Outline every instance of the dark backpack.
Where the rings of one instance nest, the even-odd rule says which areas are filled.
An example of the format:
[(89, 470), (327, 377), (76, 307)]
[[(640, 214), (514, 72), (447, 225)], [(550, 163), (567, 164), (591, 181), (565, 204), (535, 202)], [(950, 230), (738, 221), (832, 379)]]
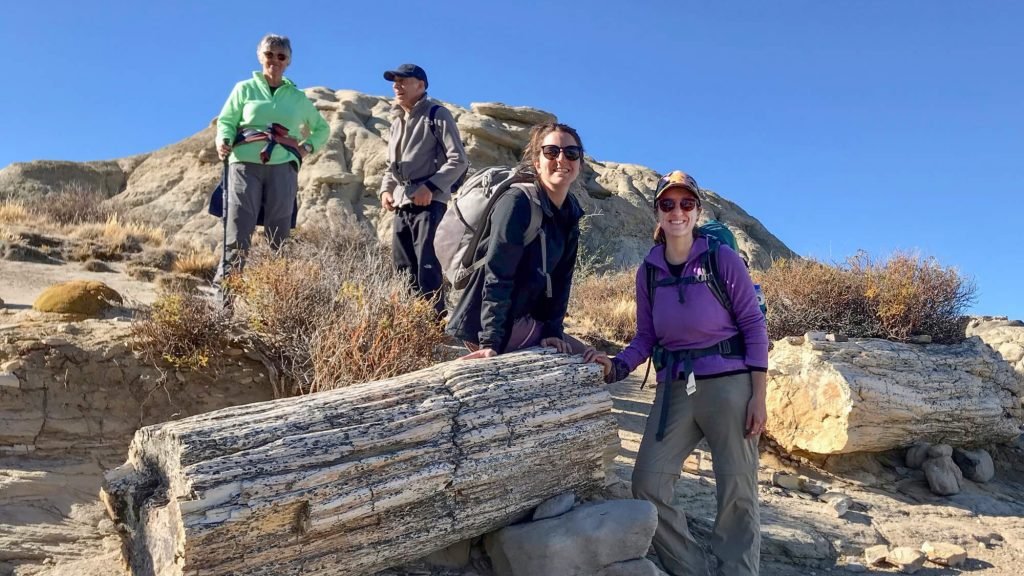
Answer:
[[(442, 106), (438, 104), (433, 104), (430, 109), (428, 116), (428, 122), (431, 132), (435, 137), (437, 149), (443, 149), (443, 141), (441, 136), (438, 131), (439, 126), (436, 120), (436, 113)], [(461, 186), (465, 180), (468, 173), (468, 165), (466, 169), (454, 182), (450, 191), (453, 192)], [(437, 154), (435, 157), (435, 164), (436, 162)]]

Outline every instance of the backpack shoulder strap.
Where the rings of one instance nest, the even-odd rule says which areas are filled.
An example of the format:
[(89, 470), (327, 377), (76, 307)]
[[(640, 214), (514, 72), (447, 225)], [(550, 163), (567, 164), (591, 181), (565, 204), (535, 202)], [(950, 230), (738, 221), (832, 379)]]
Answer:
[(536, 186), (528, 183), (517, 183), (512, 186), (522, 190), (526, 194), (530, 201), (531, 214), (529, 223), (524, 234), (524, 246), (533, 242), (542, 231), (543, 210), (540, 204), (540, 200), (538, 196), (539, 191)]
[(727, 291), (720, 278), (718, 263), (720, 243), (716, 238), (708, 237), (709, 249), (702, 255), (702, 266), (705, 272), (708, 276), (708, 280), (707, 284), (712, 293), (725, 309), (733, 316), (733, 305)]
[(652, 313), (653, 314), (655, 296), (656, 282), (656, 275), (657, 271), (654, 265), (645, 261), (644, 263), (645, 269), (646, 285), (649, 302)]

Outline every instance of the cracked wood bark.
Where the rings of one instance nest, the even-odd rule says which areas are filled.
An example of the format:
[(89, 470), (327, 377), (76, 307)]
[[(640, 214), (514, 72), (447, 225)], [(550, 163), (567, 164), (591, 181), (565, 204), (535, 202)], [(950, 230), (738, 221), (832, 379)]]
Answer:
[(420, 557), (458, 541), (502, 527), (543, 500), (568, 489), (590, 491), (603, 485), (602, 453), (617, 438), (611, 397), (602, 387), (599, 366), (580, 363), (580, 358), (533, 350), (480, 361), (454, 361), (391, 379), (308, 396), (241, 406), (144, 428), (136, 433), (125, 464), (107, 473), (102, 497), (126, 540), (126, 555), (136, 575), (366, 575)]
[(883, 451), (908, 446), (918, 441), (966, 446), (975, 446), (1006, 442), (1020, 435), (1024, 412), (1022, 387), (1009, 364), (976, 337), (954, 345), (914, 345), (875, 339), (859, 339), (848, 342), (828, 342), (812, 333), (797, 344), (780, 339), (770, 354), (767, 393), (768, 433), (787, 450), (824, 454)]

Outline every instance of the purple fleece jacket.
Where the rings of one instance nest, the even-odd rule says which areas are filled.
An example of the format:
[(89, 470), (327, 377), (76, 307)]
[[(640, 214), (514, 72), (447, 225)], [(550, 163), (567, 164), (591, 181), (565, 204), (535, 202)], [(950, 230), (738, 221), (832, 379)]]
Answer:
[[(748, 370), (766, 371), (768, 363), (768, 336), (764, 317), (759, 309), (752, 281), (741, 258), (728, 245), (719, 247), (718, 258), (719, 277), (734, 305), (735, 321), (715, 297), (706, 283), (656, 287), (653, 311), (649, 300), (645, 266), (639, 266), (636, 277), (637, 332), (629, 346), (616, 356), (626, 363), (631, 371), (649, 358), (656, 342), (670, 349), (705, 348), (742, 332), (746, 348), (745, 359), (729, 359), (716, 355), (695, 359), (693, 369), (696, 377), (709, 377), (724, 373)], [(702, 273), (701, 254), (708, 249), (708, 239), (701, 237), (695, 240), (683, 271), (683, 277)], [(670, 275), (665, 257), (665, 246), (660, 244), (653, 247), (645, 260), (657, 269), (656, 280), (662, 280)], [(666, 375), (663, 369), (658, 375), (658, 381), (663, 382)], [(680, 304), (679, 289), (683, 290), (684, 302)]]

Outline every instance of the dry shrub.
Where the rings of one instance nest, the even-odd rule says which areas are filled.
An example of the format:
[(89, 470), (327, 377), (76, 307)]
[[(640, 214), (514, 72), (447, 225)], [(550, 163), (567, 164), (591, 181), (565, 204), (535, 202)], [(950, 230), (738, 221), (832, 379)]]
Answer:
[(635, 271), (621, 271), (612, 273), (583, 274), (574, 281), (570, 298), (568, 315), (575, 325), (574, 328), (585, 334), (596, 334), (605, 339), (616, 342), (628, 342), (636, 334)]
[(262, 242), (253, 249), (244, 272), (230, 279), (229, 284), (236, 296), (239, 314), (257, 336), (265, 353), (275, 361), (298, 392), (308, 392), (390, 377), (431, 365), (435, 362), (434, 351), (444, 338), (431, 306), (413, 295), (405, 280), (394, 272), (389, 252), (367, 233), (361, 230), (333, 231), (325, 229), (300, 230), (281, 252), (274, 253)]
[(975, 298), (976, 286), (953, 268), (942, 267), (934, 259), (898, 252), (884, 262), (874, 262), (863, 252), (841, 265), (831, 265), (812, 260), (777, 260), (767, 272), (754, 272), (755, 280), (761, 284), (767, 301), (769, 335), (773, 340), (814, 330), (839, 333), (854, 337), (876, 337), (904, 341), (915, 335), (928, 334), (937, 342), (954, 342), (963, 339), (963, 314)]
[(153, 362), (163, 361), (179, 369), (197, 370), (209, 366), (210, 362), (220, 355), (226, 344), (225, 335), (229, 327), (229, 316), (208, 299), (199, 295), (180, 292), (168, 292), (160, 295), (151, 307), (143, 309), (132, 325), (132, 338), (134, 346), (148, 359)]
[(941, 266), (934, 258), (923, 258), (917, 253), (898, 252), (882, 263), (873, 262), (866, 254), (859, 254), (850, 260), (850, 269), (866, 278), (865, 296), (872, 306), (884, 337), (895, 340), (906, 340), (916, 334), (929, 334), (936, 342), (960, 341), (964, 337), (963, 314), (975, 300), (977, 289), (973, 281), (963, 278), (955, 268)]
[(852, 337), (868, 337), (878, 333), (878, 326), (868, 302), (863, 298), (865, 278), (843, 267), (829, 265), (810, 259), (789, 260), (778, 259), (767, 272), (756, 271), (752, 273), (755, 282), (760, 283), (768, 306), (767, 319), (769, 336), (773, 340), (790, 335), (800, 335), (812, 330), (821, 330), (843, 334)]
[(158, 247), (163, 245), (166, 235), (162, 229), (142, 223), (122, 221), (118, 214), (113, 214), (102, 223), (88, 223), (79, 225), (72, 231), (72, 235), (82, 239), (99, 241), (118, 252), (140, 252), (144, 246), (153, 246)]
[(107, 202), (107, 198), (102, 192), (88, 187), (79, 182), (71, 182), (63, 185), (57, 192), (33, 197), (25, 204), (29, 211), (38, 214), (51, 222), (61, 225), (74, 225), (84, 223), (102, 223), (115, 214)]

